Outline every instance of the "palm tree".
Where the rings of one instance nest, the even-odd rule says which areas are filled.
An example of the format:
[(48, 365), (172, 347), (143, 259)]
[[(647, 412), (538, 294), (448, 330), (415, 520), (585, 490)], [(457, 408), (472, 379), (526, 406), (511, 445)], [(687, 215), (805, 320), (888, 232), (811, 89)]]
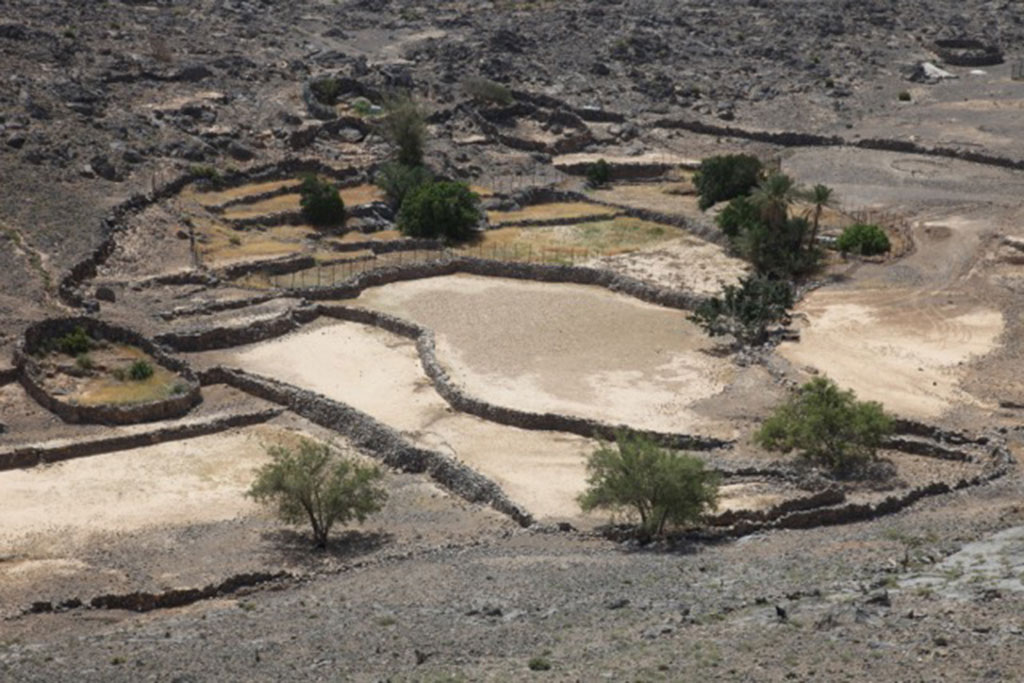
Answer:
[(808, 248), (813, 248), (816, 243), (821, 217), (824, 207), (832, 205), (833, 199), (833, 189), (821, 184), (816, 184), (807, 194), (807, 198), (814, 206), (814, 212)]
[(763, 221), (770, 227), (774, 229), (780, 229), (788, 219), (788, 212), (795, 195), (794, 181), (787, 175), (780, 172), (772, 172), (763, 179), (751, 195), (751, 200), (760, 213)]

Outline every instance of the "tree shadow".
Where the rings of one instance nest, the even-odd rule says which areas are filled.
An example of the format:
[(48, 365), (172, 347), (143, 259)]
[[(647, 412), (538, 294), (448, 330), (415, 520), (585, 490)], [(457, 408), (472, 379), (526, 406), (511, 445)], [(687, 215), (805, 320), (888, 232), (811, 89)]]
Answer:
[(348, 530), (331, 534), (326, 548), (316, 547), (311, 532), (288, 528), (282, 528), (265, 531), (261, 534), (262, 540), (269, 546), (265, 552), (269, 561), (283, 562), (309, 570), (322, 569), (325, 564), (334, 565), (346, 562), (378, 551), (393, 540), (393, 534), (377, 531)]

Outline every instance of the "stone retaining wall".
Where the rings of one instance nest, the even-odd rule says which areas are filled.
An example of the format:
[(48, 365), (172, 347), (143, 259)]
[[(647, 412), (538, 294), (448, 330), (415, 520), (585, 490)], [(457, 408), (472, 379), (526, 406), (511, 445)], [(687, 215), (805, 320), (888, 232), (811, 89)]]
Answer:
[[(321, 306), (319, 310), (325, 316), (374, 326), (415, 341), (422, 366), (438, 394), (456, 410), (493, 422), (522, 429), (538, 431), (558, 431), (596, 439), (613, 440), (618, 432), (631, 429), (625, 425), (611, 425), (585, 418), (549, 413), (536, 413), (491, 404), (470, 395), (450, 377), (437, 358), (434, 332), (413, 323), (378, 311), (340, 306)], [(730, 446), (731, 442), (706, 437), (683, 434), (639, 431), (666, 447), (689, 450), (711, 450)]]
[(358, 448), (389, 466), (403, 471), (427, 474), (445, 488), (471, 502), (484, 503), (509, 516), (522, 526), (532, 526), (533, 519), (530, 513), (511, 501), (497, 484), (465, 465), (441, 453), (415, 446), (407, 441), (396, 431), (358, 410), (315, 393), (251, 374), (241, 370), (217, 367), (202, 373), (203, 384), (223, 383), (263, 399), (283, 406), (314, 423), (342, 434)]
[[(19, 378), (28, 393), (41, 405), (68, 423), (130, 424), (162, 420), (182, 416), (202, 400), (198, 379), (185, 363), (169, 355), (138, 333), (87, 316), (46, 320), (30, 326), (15, 351), (15, 360), (19, 370)], [(136, 346), (151, 356), (160, 365), (179, 374), (187, 388), (180, 394), (149, 402), (126, 405), (81, 405), (69, 402), (48, 392), (45, 387), (41, 369), (33, 356), (47, 340), (70, 333), (80, 326), (93, 338)]]
[(24, 446), (0, 452), (0, 471), (25, 468), (71, 459), (145, 447), (166, 442), (193, 438), (221, 432), (229, 429), (267, 422), (281, 414), (281, 409), (276, 408), (227, 416), (211, 420), (171, 426), (155, 430), (80, 441), (59, 443), (54, 445), (38, 445)]

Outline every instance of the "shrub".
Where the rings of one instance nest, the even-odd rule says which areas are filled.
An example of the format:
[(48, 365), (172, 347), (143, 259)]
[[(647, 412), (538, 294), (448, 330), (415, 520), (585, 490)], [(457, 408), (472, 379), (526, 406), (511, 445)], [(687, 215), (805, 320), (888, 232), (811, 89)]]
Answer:
[(373, 113), (374, 107), (372, 103), (365, 97), (359, 97), (352, 101), (351, 106), (352, 110), (359, 116), (364, 117), (371, 115)]
[(467, 94), (476, 99), (485, 102), (489, 102), (504, 106), (511, 105), (514, 101), (514, 97), (507, 87), (491, 80), (481, 77), (471, 77), (463, 80), (463, 88)]
[(850, 252), (865, 255), (874, 255), (888, 252), (891, 247), (890, 241), (884, 230), (877, 225), (857, 223), (846, 228), (837, 240), (837, 248), (843, 252)]
[(385, 115), (381, 122), (383, 135), (396, 149), (396, 160), (401, 164), (408, 166), (422, 166), (426, 136), (426, 127), (423, 114), (411, 97), (407, 95), (395, 95), (387, 98), (384, 103)]
[(755, 436), (755, 441), (766, 449), (785, 453), (796, 450), (801, 457), (838, 475), (854, 475), (864, 472), (867, 465), (877, 459), (877, 451), (884, 439), (892, 430), (892, 422), (878, 402), (859, 402), (852, 391), (843, 391), (831, 380), (818, 376), (802, 386), (794, 397), (777, 409), (773, 415), (764, 422)]
[(433, 181), (433, 176), (429, 169), (423, 166), (408, 166), (395, 162), (391, 162), (381, 165), (375, 178), (375, 183), (385, 194), (393, 207), (400, 208), (405, 198), (415, 190)]
[(698, 192), (700, 209), (705, 210), (717, 202), (728, 200), (747, 194), (757, 183), (762, 167), (761, 161), (754, 156), (740, 154), (715, 156), (704, 159), (694, 177), (694, 184)]
[(589, 187), (596, 188), (608, 184), (611, 178), (611, 167), (603, 158), (587, 166), (586, 176)]
[(551, 670), (552, 666), (551, 662), (547, 658), (540, 656), (529, 659), (528, 668), (532, 671), (547, 671)]
[(206, 182), (214, 188), (219, 188), (223, 186), (223, 176), (215, 167), (207, 165), (194, 165), (189, 168), (190, 173), (196, 180)]
[(725, 287), (721, 296), (704, 300), (689, 318), (713, 337), (731, 334), (740, 343), (752, 345), (763, 343), (766, 339), (769, 326), (785, 318), (794, 301), (793, 289), (788, 282), (760, 277), (747, 277), (742, 280), (739, 286), (729, 285)]
[(599, 508), (616, 510), (623, 509), (635, 511), (640, 516), (640, 529), (646, 535), (661, 535), (667, 523), (684, 524), (696, 521), (706, 509), (713, 509), (717, 503), (718, 479), (716, 473), (705, 470), (703, 461), (691, 455), (676, 453), (659, 447), (652, 439), (642, 435), (622, 432), (617, 435), (615, 444), (604, 444), (590, 456), (587, 464), (588, 486), (578, 499), (582, 509), (588, 511)]
[(142, 359), (137, 359), (129, 367), (127, 373), (128, 378), (135, 381), (142, 381), (148, 379), (154, 375), (154, 369), (152, 364)]
[(52, 348), (68, 356), (77, 357), (95, 348), (95, 342), (86, 332), (83, 327), (78, 326), (71, 332), (55, 339), (51, 343)]
[(341, 84), (337, 79), (326, 77), (314, 81), (310, 84), (310, 88), (317, 101), (323, 104), (331, 106), (336, 105), (341, 91)]
[(370, 515), (380, 510), (387, 498), (386, 492), (379, 484), (384, 475), (377, 467), (363, 464), (351, 458), (336, 455), (331, 445), (303, 439), (295, 450), (281, 445), (267, 446), (266, 450), (272, 461), (258, 470), (256, 478), (247, 494), (262, 503), (274, 506), (280, 519), (289, 524), (310, 523), (315, 544), (318, 548), (326, 548), (329, 533), (335, 524), (346, 524), (353, 520), (362, 522)]
[(410, 237), (436, 238), (443, 237), (450, 241), (462, 241), (468, 239), (481, 219), (478, 196), (464, 183), (454, 182), (439, 182), (422, 185), (405, 198), (398, 216), (398, 226), (402, 233)]
[(92, 358), (86, 353), (81, 353), (77, 355), (75, 362), (77, 368), (84, 371), (89, 371), (95, 368), (95, 364)]
[(900, 101), (907, 102), (911, 101), (911, 95), (909, 91), (902, 91), (898, 94), (898, 98)]
[(299, 189), (301, 197), (300, 203), (303, 215), (312, 225), (319, 227), (330, 227), (343, 225), (345, 218), (345, 206), (335, 185), (314, 175), (310, 174), (304, 177)]

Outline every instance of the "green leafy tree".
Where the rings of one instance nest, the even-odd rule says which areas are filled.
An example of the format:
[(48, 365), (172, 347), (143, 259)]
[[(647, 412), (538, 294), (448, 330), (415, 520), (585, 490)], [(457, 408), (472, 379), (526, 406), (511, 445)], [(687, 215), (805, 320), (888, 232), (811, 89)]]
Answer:
[(750, 155), (739, 154), (715, 156), (703, 160), (693, 179), (699, 198), (700, 209), (705, 210), (717, 202), (729, 200), (748, 193), (758, 182), (763, 166), (759, 159)]
[(265, 448), (273, 461), (260, 468), (248, 494), (259, 502), (273, 506), (281, 520), (289, 524), (308, 522), (311, 526), (315, 544), (318, 548), (326, 548), (329, 533), (335, 524), (346, 524), (353, 520), (360, 522), (383, 507), (387, 494), (380, 484), (383, 475), (379, 468), (361, 463), (352, 458), (337, 456), (329, 444), (302, 439), (296, 450), (277, 444)]
[(468, 184), (457, 182), (439, 182), (423, 185), (415, 190), (405, 198), (398, 216), (398, 227), (405, 236), (432, 238), (443, 237), (451, 241), (464, 241), (470, 237), (481, 218), (478, 196), (469, 189)]
[(831, 379), (817, 377), (801, 387), (796, 395), (778, 409), (763, 423), (754, 440), (765, 449), (787, 453), (795, 450), (800, 457), (842, 476), (855, 475), (863, 472), (866, 466), (877, 459), (877, 452), (884, 440), (892, 431), (892, 422), (879, 403), (858, 401), (852, 391), (840, 389)]
[(726, 236), (732, 239), (736, 238), (745, 230), (761, 221), (760, 214), (748, 196), (741, 196), (733, 199), (720, 211), (715, 220), (718, 226)]
[(417, 189), (433, 181), (433, 175), (430, 170), (423, 166), (407, 166), (397, 162), (389, 162), (381, 166), (375, 178), (376, 185), (383, 190), (392, 206), (397, 209), (401, 207), (405, 197)]
[(395, 159), (398, 163), (411, 167), (422, 166), (427, 132), (424, 115), (415, 101), (407, 94), (396, 94), (384, 99), (384, 115), (381, 121), (383, 135), (396, 149)]
[(726, 285), (721, 296), (705, 299), (689, 318), (712, 336), (732, 335), (739, 343), (750, 345), (762, 344), (766, 339), (769, 326), (786, 318), (788, 309), (792, 308), (794, 296), (789, 282), (761, 277), (746, 277), (738, 285)]
[(606, 160), (602, 158), (591, 164), (587, 168), (586, 174), (588, 185), (592, 188), (596, 188), (601, 187), (609, 183), (611, 178), (611, 167)]
[(346, 215), (344, 203), (339, 194), (338, 189), (335, 185), (314, 175), (310, 174), (304, 177), (299, 188), (301, 197), (300, 204), (303, 215), (311, 224), (317, 227), (336, 227), (344, 224)]
[(717, 506), (718, 477), (716, 473), (706, 470), (703, 461), (693, 456), (674, 452), (660, 447), (647, 436), (625, 432), (617, 434), (615, 444), (604, 444), (591, 455), (587, 463), (588, 487), (578, 499), (583, 511), (602, 509), (633, 511), (639, 515), (641, 532), (648, 535), (661, 535), (668, 523), (679, 525), (695, 522), (706, 511)]
[(889, 251), (891, 247), (890, 241), (884, 230), (876, 225), (859, 223), (847, 227), (840, 236), (836, 244), (839, 250), (845, 253), (850, 252), (865, 255), (872, 255), (881, 254)]

